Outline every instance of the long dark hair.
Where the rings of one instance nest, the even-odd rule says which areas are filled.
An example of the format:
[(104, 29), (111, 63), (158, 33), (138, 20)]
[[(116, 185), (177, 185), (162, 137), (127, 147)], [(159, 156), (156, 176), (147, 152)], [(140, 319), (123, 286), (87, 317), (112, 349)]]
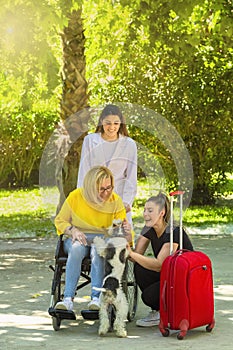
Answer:
[(107, 104), (109, 105), (106, 105), (102, 112), (101, 112), (95, 132), (98, 133), (98, 132), (103, 133), (104, 133), (103, 124), (102, 126), (103, 121), (107, 116), (112, 115), (117, 115), (120, 119), (121, 122), (118, 134), (122, 134), (124, 136), (129, 136), (128, 131), (126, 127), (126, 124), (125, 119), (123, 115), (118, 106), (111, 104)]
[(165, 209), (165, 213), (163, 217), (165, 223), (168, 224), (170, 219), (170, 203), (169, 199), (166, 194), (162, 193), (164, 192), (159, 192), (159, 194), (155, 196), (150, 197), (146, 202), (148, 202), (150, 201), (159, 206), (159, 210), (161, 211), (161, 210)]

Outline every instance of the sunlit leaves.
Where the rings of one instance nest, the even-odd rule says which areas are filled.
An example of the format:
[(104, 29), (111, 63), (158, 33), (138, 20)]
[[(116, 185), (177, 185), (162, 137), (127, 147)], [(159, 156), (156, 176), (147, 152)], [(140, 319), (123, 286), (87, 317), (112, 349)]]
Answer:
[[(108, 18), (103, 17), (103, 21), (94, 21), (93, 30), (87, 38), (87, 42), (93, 43), (97, 34), (93, 59), (89, 61), (89, 73), (92, 79), (90, 87), (93, 102), (115, 100), (139, 103), (159, 112), (173, 123), (184, 140), (192, 158), (195, 176), (194, 197), (197, 192), (196, 200), (210, 201), (215, 192), (221, 191), (221, 180), (213, 181), (213, 176), (218, 172), (232, 171), (233, 137), (232, 133), (233, 127), (229, 117), (232, 113), (232, 103), (230, 103), (232, 92), (232, 24), (232, 2), (227, 0), (222, 2), (212, 0), (160, 1), (140, 1), (130, 2), (125, 0), (119, 2), (129, 13), (130, 23), (123, 38), (124, 42), (123, 51), (111, 50), (115, 41), (111, 29), (107, 34), (104, 29)], [(105, 62), (105, 68), (99, 63), (102, 57), (109, 48), (108, 58)], [(112, 6), (112, 16), (118, 17), (119, 7)], [(113, 57), (117, 57), (118, 61), (113, 67), (110, 63)], [(106, 79), (109, 66), (111, 66), (111, 79)], [(111, 39), (110, 47), (102, 36), (107, 36), (107, 40)], [(98, 35), (101, 36), (101, 44), (98, 44)], [(123, 22), (117, 21), (121, 26)]]

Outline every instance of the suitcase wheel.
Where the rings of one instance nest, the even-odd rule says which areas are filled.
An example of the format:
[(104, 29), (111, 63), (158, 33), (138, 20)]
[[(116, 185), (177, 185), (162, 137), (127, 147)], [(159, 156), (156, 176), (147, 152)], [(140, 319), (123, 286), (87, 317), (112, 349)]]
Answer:
[(164, 328), (166, 329), (162, 329), (161, 332), (163, 336), (164, 337), (168, 337), (170, 333), (169, 330), (170, 329)]
[(184, 338), (184, 336), (181, 331), (179, 334), (178, 332), (177, 339), (179, 340), (183, 340)]
[(213, 318), (212, 322), (206, 326), (206, 330), (207, 332), (211, 332), (215, 325), (215, 319)]
[(213, 328), (211, 325), (207, 325), (209, 326), (206, 326), (206, 330), (207, 332), (211, 332)]

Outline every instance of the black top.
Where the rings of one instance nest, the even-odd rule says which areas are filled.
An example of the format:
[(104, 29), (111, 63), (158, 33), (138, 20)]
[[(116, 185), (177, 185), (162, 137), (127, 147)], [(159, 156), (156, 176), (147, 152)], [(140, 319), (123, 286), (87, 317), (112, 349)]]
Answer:
[[(153, 228), (149, 228), (145, 226), (144, 227), (141, 233), (141, 235), (142, 235), (151, 241), (151, 243), (155, 258), (157, 258), (158, 255), (164, 243), (170, 242), (170, 231), (168, 227), (158, 239), (156, 232)], [(193, 246), (187, 234), (183, 228), (183, 249), (187, 249), (193, 251)], [(180, 231), (179, 233), (179, 227), (175, 227), (173, 231), (173, 243), (178, 243), (178, 250), (180, 249), (179, 240)]]

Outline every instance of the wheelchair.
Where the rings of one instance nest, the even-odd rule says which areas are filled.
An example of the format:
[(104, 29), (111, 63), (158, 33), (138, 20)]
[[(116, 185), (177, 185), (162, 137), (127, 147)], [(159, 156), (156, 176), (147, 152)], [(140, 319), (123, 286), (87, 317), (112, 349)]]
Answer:
[[(65, 278), (66, 264), (68, 256), (64, 251), (64, 244), (63, 235), (61, 235), (58, 240), (55, 255), (55, 266), (50, 265), (49, 267), (53, 272), (53, 276), (51, 292), (51, 299), (48, 311), (49, 315), (52, 316), (52, 326), (55, 331), (59, 331), (62, 319), (72, 320), (76, 320), (76, 316), (74, 312), (69, 310), (65, 310), (55, 309), (56, 303), (62, 300), (64, 296), (63, 292), (65, 284)], [(128, 310), (127, 319), (129, 322), (133, 321), (136, 313), (138, 297), (138, 290), (134, 276), (134, 265), (131, 261), (127, 259), (124, 272), (122, 279), (122, 288), (124, 293), (125, 293), (128, 304)], [(83, 259), (82, 263), (80, 279), (75, 292), (83, 288), (91, 283), (90, 271), (91, 269), (91, 258), (88, 256)], [(98, 311), (85, 310), (81, 310), (81, 314), (84, 319), (93, 320), (98, 320)], [(110, 304), (108, 312), (111, 328), (113, 325), (115, 317), (115, 309)]]

